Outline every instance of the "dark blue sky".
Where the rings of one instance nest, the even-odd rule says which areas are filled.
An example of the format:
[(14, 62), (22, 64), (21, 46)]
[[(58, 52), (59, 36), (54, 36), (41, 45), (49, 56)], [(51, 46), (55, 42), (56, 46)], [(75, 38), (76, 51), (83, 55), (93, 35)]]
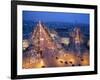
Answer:
[(55, 12), (44, 12), (38, 11), (40, 12), (30, 11), (23, 11), (23, 20), (27, 20), (36, 21), (40, 21), (38, 20), (45, 22), (65, 22), (74, 23), (78, 23), (89, 24), (89, 14), (75, 13), (69, 13)]

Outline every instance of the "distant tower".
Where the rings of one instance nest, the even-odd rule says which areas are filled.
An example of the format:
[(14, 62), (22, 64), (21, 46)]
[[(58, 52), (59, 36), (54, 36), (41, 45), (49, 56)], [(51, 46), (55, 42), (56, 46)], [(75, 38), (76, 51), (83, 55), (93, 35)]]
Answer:
[(75, 27), (71, 33), (70, 35), (71, 39), (71, 41), (72, 43), (77, 45), (78, 44), (79, 45), (83, 43), (83, 36), (81, 31), (80, 28), (76, 27)]
[(74, 51), (77, 51), (75, 52), (79, 55), (81, 55), (81, 46), (83, 43), (83, 36), (81, 32), (80, 28), (77, 27), (73, 29), (73, 33), (72, 31), (70, 37), (71, 35), (71, 44)]
[(80, 28), (75, 28), (74, 31), (74, 35), (75, 35), (73, 39), (74, 39), (74, 43), (77, 44), (81, 44), (83, 41), (82, 36), (82, 32), (81, 34)]

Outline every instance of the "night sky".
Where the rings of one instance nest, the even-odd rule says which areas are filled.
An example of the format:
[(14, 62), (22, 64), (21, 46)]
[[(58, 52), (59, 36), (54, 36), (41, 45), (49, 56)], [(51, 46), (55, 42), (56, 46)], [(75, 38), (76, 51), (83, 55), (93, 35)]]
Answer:
[(65, 22), (69, 23), (67, 22), (72, 23), (78, 23), (85, 24), (89, 24), (89, 14), (75, 13), (70, 13), (56, 12), (45, 12), (37, 11), (39, 12), (33, 11), (23, 11), (23, 20), (28, 21), (39, 21), (39, 20), (45, 23), (46, 22)]

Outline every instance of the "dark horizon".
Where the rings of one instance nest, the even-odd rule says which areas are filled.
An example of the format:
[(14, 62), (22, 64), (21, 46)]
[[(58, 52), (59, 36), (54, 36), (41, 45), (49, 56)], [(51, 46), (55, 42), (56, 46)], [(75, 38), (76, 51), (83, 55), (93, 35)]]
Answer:
[(89, 16), (90, 18), (89, 14), (77, 13), (71, 13), (57, 12), (50, 12), (36, 11), (23, 11), (23, 20), (26, 21), (32, 21), (36, 22), (41, 21), (44, 23), (51, 22), (55, 22), (66, 23), (79, 24), (89, 24)]

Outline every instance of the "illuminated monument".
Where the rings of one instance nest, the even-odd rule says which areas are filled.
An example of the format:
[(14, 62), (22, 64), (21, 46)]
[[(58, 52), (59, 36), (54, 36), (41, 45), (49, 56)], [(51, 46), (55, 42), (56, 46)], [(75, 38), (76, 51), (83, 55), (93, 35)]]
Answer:
[[(44, 53), (48, 53), (52, 54), (53, 55), (57, 50), (55, 49), (57, 49), (57, 45), (53, 40), (48, 29), (46, 28), (44, 24), (42, 24), (39, 20), (39, 23), (38, 23), (36, 28), (34, 29), (31, 40), (33, 45), (36, 50), (37, 52), (38, 50), (37, 55), (38, 53), (40, 57), (44, 57), (43, 56)], [(51, 52), (49, 52), (49, 51), (50, 51)], [(59, 52), (57, 52), (57, 53), (58, 53)]]

